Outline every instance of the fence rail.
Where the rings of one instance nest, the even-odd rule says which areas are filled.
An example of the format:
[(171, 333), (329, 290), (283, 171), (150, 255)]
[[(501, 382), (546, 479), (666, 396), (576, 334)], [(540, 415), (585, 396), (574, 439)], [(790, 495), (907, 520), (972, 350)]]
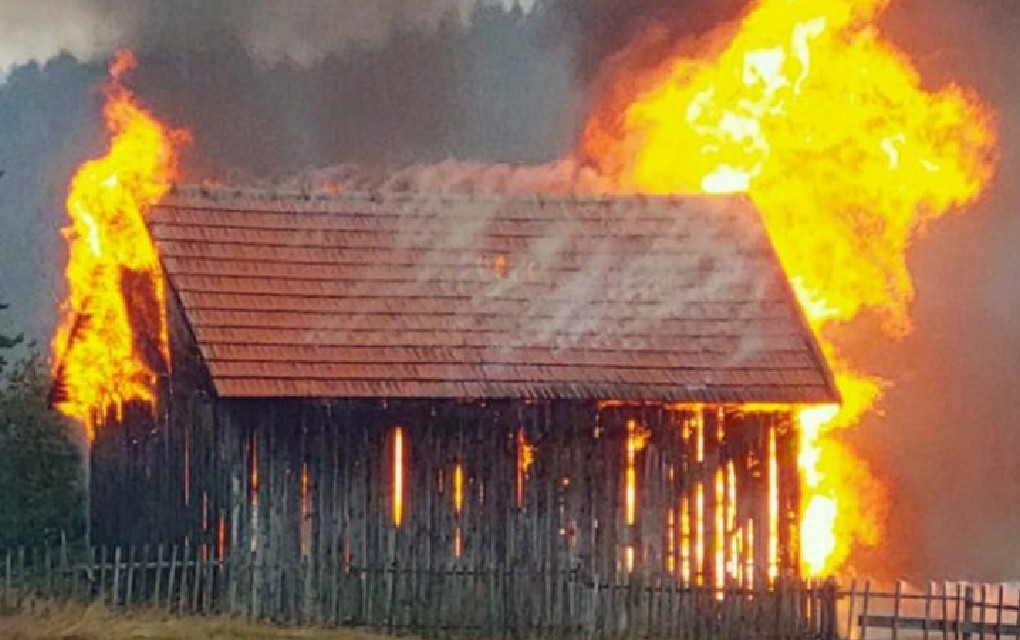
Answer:
[(892, 591), (874, 590), (870, 581), (864, 583), (859, 590), (856, 580), (848, 590), (840, 594), (846, 608), (846, 637), (850, 640), (957, 640), (1020, 638), (1020, 585), (976, 585), (965, 583), (929, 583), (922, 589), (910, 589), (902, 582), (897, 582)]
[(149, 607), (177, 614), (223, 614), (301, 624), (361, 626), (392, 633), (412, 632), (428, 636), (466, 636), (622, 638), (689, 638), (693, 640), (790, 640), (811, 638), (837, 640), (836, 602), (839, 594), (834, 583), (785, 583), (769, 589), (713, 588), (683, 585), (672, 576), (634, 572), (611, 580), (573, 568), (448, 565), (439, 567), (355, 566), (315, 567), (306, 562), (291, 566), (269, 566), (264, 558), (251, 554), (241, 558), (220, 558), (207, 546), (150, 545), (72, 550), (68, 548), (0, 551), (0, 610), (14, 611), (36, 598), (104, 604), (113, 607)]
[(853, 581), (839, 589), (834, 582), (787, 582), (768, 589), (716, 588), (684, 585), (671, 576), (638, 572), (609, 579), (574, 568), (452, 565), (431, 567), (347, 566), (316, 567), (307, 562), (277, 566), (252, 553), (240, 558), (220, 557), (208, 546), (176, 545), (82, 548), (68, 546), (0, 551), (0, 612), (15, 611), (39, 598), (101, 604), (117, 608), (155, 608), (171, 614), (232, 615), (300, 624), (366, 627), (390, 633), (412, 632), (428, 636), (576, 637), (618, 639), (641, 638), (683, 638), (693, 640), (986, 640), (1020, 639), (1020, 585), (929, 584), (917, 590), (902, 583), (879, 588), (871, 581)]

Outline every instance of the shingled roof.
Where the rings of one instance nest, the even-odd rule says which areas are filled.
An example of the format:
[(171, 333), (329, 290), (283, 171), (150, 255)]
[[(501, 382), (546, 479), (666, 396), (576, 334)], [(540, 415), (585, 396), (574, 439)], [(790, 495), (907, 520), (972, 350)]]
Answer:
[(151, 212), (151, 230), (168, 275), (220, 397), (564, 398), (744, 403), (751, 402), (802, 403), (831, 402), (837, 398), (828, 369), (794, 299), (755, 210), (742, 198), (644, 198), (562, 199), (405, 195), (292, 195), (227, 190), (177, 189)]

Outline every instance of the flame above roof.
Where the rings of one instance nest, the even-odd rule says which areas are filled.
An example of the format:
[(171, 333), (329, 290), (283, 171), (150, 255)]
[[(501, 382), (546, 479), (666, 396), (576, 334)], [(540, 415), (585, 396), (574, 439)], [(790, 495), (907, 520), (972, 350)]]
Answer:
[(803, 318), (755, 210), (746, 200), (714, 197), (654, 198), (541, 198), (400, 194), (319, 195), (178, 188), (151, 212), (151, 228), (172, 290), (178, 295), (218, 394), (224, 397), (564, 398), (736, 403), (820, 403), (837, 399), (830, 373)]

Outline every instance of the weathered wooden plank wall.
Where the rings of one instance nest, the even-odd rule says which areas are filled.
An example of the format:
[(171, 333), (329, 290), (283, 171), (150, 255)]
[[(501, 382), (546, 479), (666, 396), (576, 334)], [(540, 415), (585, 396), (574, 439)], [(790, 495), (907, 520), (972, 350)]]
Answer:
[[(706, 407), (551, 402), (361, 401), (224, 401), (179, 391), (162, 425), (149, 423), (148, 446), (137, 445), (138, 423), (111, 422), (94, 457), (93, 523), (105, 523), (96, 541), (155, 545), (167, 540), (187, 547), (198, 562), (223, 565), (225, 596), (233, 609), (254, 617), (408, 626), (444, 614), (450, 607), (471, 610), (491, 624), (551, 626), (578, 606), (568, 584), (631, 585), (650, 580), (675, 587), (753, 588), (798, 575), (796, 437), (788, 416)], [(610, 618), (630, 626), (635, 613), (629, 589), (606, 592)], [(400, 486), (396, 486), (395, 432), (402, 433)], [(398, 522), (393, 510), (397, 494), (403, 506)], [(122, 510), (142, 518), (127, 524)], [(522, 453), (527, 449), (532, 460), (525, 469)], [(162, 474), (161, 462), (169, 465), (173, 477)]]

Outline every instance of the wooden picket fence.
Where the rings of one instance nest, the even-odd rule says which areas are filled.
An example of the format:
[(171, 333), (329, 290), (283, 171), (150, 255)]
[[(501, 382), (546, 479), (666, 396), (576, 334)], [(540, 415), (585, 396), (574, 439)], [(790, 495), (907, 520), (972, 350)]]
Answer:
[(921, 589), (910, 589), (902, 581), (889, 588), (875, 587), (871, 581), (852, 581), (849, 589), (841, 594), (845, 606), (846, 640), (982, 640), (1010, 638), (1020, 639), (1020, 585), (952, 583), (928, 583)]
[(672, 577), (636, 572), (611, 581), (573, 569), (450, 566), (428, 569), (398, 567), (311, 567), (306, 561), (294, 566), (271, 567), (254, 555), (241, 559), (215, 558), (208, 547), (157, 545), (70, 550), (66, 547), (0, 552), (0, 611), (14, 611), (40, 599), (104, 604), (116, 608), (154, 608), (175, 614), (229, 615), (294, 624), (364, 627), (395, 634), (414, 633), (429, 637), (478, 637), (689, 638), (693, 640), (754, 640), (837, 639), (837, 601), (840, 595), (834, 583), (787, 583), (768, 589), (684, 587)]
[(88, 603), (97, 602), (113, 607), (146, 607), (162, 609), (170, 613), (224, 613), (215, 595), (222, 587), (225, 574), (223, 561), (210, 559), (206, 550), (184, 546), (144, 546), (93, 548), (84, 553), (70, 549), (66, 546), (27, 549), (23, 547), (1, 554), (3, 562), (0, 590), (0, 611), (17, 611), (25, 601), (41, 598)]

